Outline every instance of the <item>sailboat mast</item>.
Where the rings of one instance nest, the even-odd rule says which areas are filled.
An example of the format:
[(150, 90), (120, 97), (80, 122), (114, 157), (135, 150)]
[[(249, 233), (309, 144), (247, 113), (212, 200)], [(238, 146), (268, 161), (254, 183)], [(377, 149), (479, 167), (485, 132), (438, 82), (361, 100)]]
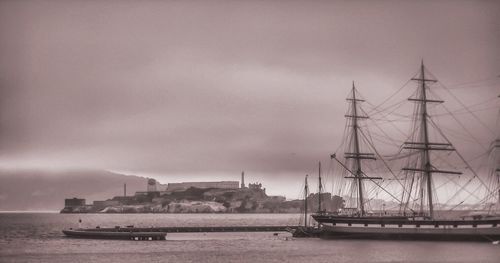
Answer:
[(321, 212), (321, 202), (322, 186), (321, 169), (321, 162), (319, 162), (318, 171), (318, 177), (319, 181), (318, 186), (318, 212)]
[(309, 193), (308, 184), (308, 176), (307, 174), (305, 178), (304, 193), (304, 226), (307, 227), (308, 207), (308, 191)]
[(352, 101), (353, 125), (354, 147), (354, 155), (358, 158), (354, 158), (356, 163), (355, 176), (357, 181), (358, 191), (358, 199), (359, 207), (362, 217), (365, 213), (364, 208), (363, 195), (362, 174), (361, 162), (360, 153), (359, 143), (358, 126), (357, 119), (358, 121), (357, 107), (357, 103), (355, 87), (353, 81), (352, 93), (353, 97)]

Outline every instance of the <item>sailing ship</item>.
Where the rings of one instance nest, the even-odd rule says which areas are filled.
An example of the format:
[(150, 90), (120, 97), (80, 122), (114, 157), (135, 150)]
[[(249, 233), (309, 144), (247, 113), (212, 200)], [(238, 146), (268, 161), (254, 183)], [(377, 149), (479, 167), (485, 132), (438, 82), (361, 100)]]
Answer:
[[(491, 185), (487, 185), (460, 154), (433, 120), (428, 108), (445, 101), (432, 98), (430, 88), (437, 80), (429, 77), (422, 61), (419, 71), (412, 80), (417, 82), (418, 88), (408, 100), (415, 103), (412, 121), (412, 130), (400, 147), (401, 153), (405, 158), (399, 173), (394, 173), (387, 160), (377, 150), (363, 122), (369, 117), (360, 105), (366, 100), (361, 98), (354, 84), (348, 102), (350, 106), (345, 116), (347, 120), (345, 140), (345, 152), (342, 159), (335, 154), (331, 154), (331, 159), (338, 163), (343, 175), (341, 184), (353, 198), (347, 198), (345, 208), (329, 212), (319, 211), (311, 216), (322, 226), (322, 233), (325, 237), (343, 239), (400, 239), (423, 240), (474, 240), (491, 241), (500, 240), (500, 218), (492, 213), (475, 214), (471, 216), (454, 217), (444, 216), (437, 202), (438, 190), (446, 190), (446, 186), (436, 187), (435, 182), (439, 176), (447, 178), (461, 176), (463, 172), (436, 167), (433, 158), (438, 157), (445, 161), (452, 154), (458, 155), (458, 159), (464, 162), (472, 178), (458, 188), (462, 190), (471, 185), (473, 180), (478, 180), (477, 185), (486, 187), (485, 194), (490, 198), (497, 195), (497, 207), (500, 202), (499, 173), (498, 157), (494, 158)], [(371, 211), (366, 207), (371, 199), (368, 195), (374, 191), (367, 191), (368, 185), (378, 189), (397, 203), (397, 208), (392, 211), (380, 210), (376, 212)], [(375, 160), (381, 161), (386, 169), (385, 175), (390, 175), (393, 184), (387, 184), (385, 178), (371, 174), (366, 169)], [(499, 137), (494, 142), (492, 149), (498, 153), (500, 145)], [(452, 195), (459, 195), (458, 191)], [(469, 191), (469, 195), (476, 193)], [(440, 137), (439, 141), (434, 138)]]

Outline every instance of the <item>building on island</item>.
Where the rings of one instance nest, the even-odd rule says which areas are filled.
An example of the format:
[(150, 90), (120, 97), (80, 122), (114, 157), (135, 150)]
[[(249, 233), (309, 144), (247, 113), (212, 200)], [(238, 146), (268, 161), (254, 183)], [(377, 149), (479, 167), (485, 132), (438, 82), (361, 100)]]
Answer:
[(147, 192), (156, 192), (157, 190), (157, 183), (155, 179), (151, 178), (149, 178), (147, 184)]
[(225, 189), (238, 189), (239, 187), (239, 182), (237, 181), (220, 181), (216, 182), (191, 182), (173, 183), (169, 183), (167, 187), (167, 192), (176, 191), (186, 190), (192, 187), (202, 189), (212, 188)]
[(165, 189), (164, 185), (160, 184), (158, 181), (153, 178), (148, 178), (147, 180), (146, 191), (137, 191), (135, 192), (135, 196), (159, 196), (164, 193), (165, 193)]
[(86, 199), (84, 199), (73, 197), (75, 198), (65, 199), (65, 207), (72, 207), (85, 206), (86, 204)]
[(249, 183), (248, 188), (254, 190), (262, 190), (265, 194), (266, 188), (262, 188), (262, 184), (257, 182), (255, 183)]

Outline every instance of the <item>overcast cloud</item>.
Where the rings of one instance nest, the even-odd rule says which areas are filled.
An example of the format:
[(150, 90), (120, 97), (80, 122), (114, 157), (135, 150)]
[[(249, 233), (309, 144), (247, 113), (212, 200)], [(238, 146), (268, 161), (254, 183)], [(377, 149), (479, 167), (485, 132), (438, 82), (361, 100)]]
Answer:
[[(0, 166), (22, 168), (92, 168), (155, 176), (163, 182), (198, 180), (237, 180), (240, 170), (246, 170), (250, 181), (262, 181), (274, 193), (297, 193), (302, 175), (310, 172), (318, 160), (325, 160), (339, 146), (344, 126), (345, 99), (354, 80), (364, 97), (376, 105), (392, 94), (417, 72), (420, 60), (424, 59), (427, 67), (468, 106), (499, 95), (500, 55), (500, 3), (495, 1), (84, 1), (0, 1)], [(483, 122), (493, 129), (497, 108), (476, 112)], [(470, 129), (485, 143), (493, 137), (484, 127), (472, 123)], [(286, 175), (288, 184), (282, 184)]]

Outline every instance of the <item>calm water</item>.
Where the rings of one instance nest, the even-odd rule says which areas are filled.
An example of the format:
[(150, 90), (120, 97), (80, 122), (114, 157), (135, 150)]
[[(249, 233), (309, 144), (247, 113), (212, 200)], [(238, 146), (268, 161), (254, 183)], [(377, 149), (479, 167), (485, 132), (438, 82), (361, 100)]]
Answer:
[(500, 246), (488, 243), (388, 241), (349, 241), (310, 239), (291, 239), (288, 233), (280, 233), (277, 237), (270, 233), (209, 233), (169, 234), (166, 241), (137, 241), (73, 239), (65, 238), (61, 232), (62, 228), (76, 227), (79, 218), (83, 219), (83, 227), (126, 225), (147, 226), (246, 225), (289, 225), (297, 223), (299, 215), (280, 214), (105, 214), (78, 215), (47, 213), (0, 213), (0, 262), (221, 262), (500, 262)]

